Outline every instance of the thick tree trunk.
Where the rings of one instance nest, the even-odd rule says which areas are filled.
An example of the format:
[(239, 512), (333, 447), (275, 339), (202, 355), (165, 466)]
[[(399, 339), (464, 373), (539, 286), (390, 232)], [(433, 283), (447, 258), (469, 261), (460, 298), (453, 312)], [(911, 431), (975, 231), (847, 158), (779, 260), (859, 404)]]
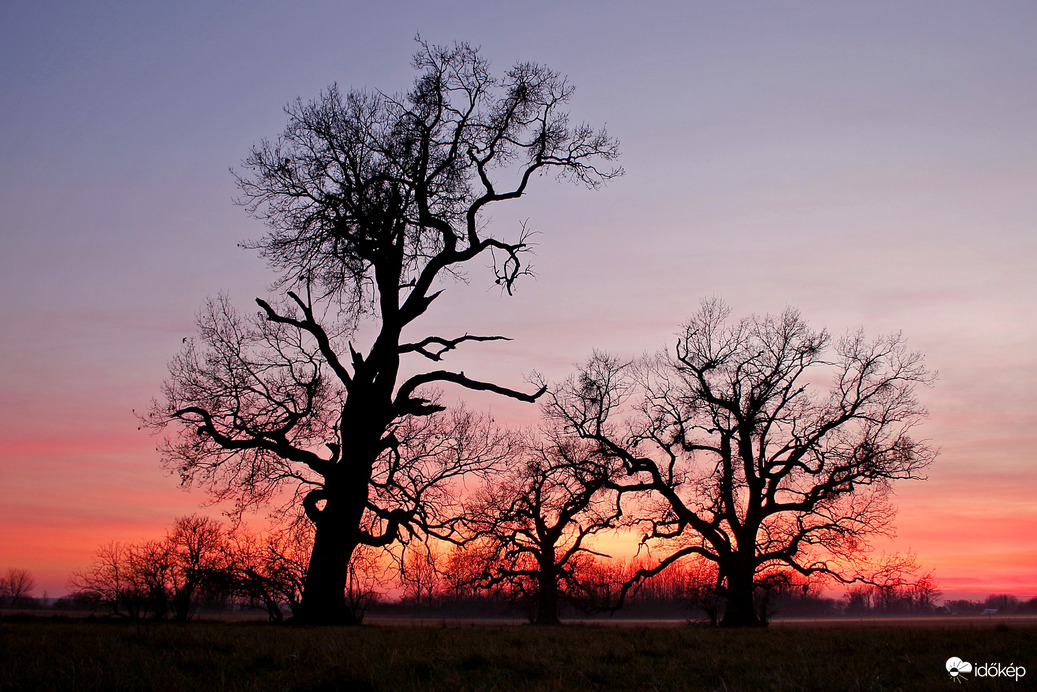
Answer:
[(540, 578), (538, 582), (538, 589), (535, 616), (532, 625), (560, 625), (559, 617), (557, 584), (553, 578), (547, 579)]
[(342, 512), (342, 499), (329, 498), (316, 524), (314, 542), (304, 584), (300, 615), (294, 618), (304, 624), (327, 625), (354, 625), (359, 624), (354, 613), (347, 603), (345, 592), (347, 586), (349, 561), (358, 544), (357, 533), (360, 512)]
[(190, 618), (193, 594), (195, 590), (194, 586), (189, 584), (184, 586), (181, 590), (174, 595), (171, 604), (175, 621), (181, 623), (186, 623)]
[(756, 611), (754, 601), (754, 571), (746, 569), (729, 571), (727, 582), (726, 600), (723, 617), (720, 623), (720, 627), (747, 627), (764, 626)]
[(354, 533), (332, 525), (328, 522), (321, 522), (317, 527), (309, 565), (305, 579), (301, 607), (301, 619), (303, 624), (332, 624), (351, 625), (358, 623), (346, 603), (345, 592), (349, 560), (356, 546), (356, 541), (348, 537)]
[(553, 546), (545, 549), (538, 557), (537, 597), (535, 614), (532, 624), (537, 625), (560, 625), (558, 602), (558, 583)]
[(348, 567), (353, 554), (359, 543), (360, 526), (368, 499), (371, 468), (377, 455), (376, 447), (380, 434), (370, 432), (379, 430), (377, 421), (346, 409), (342, 419), (356, 422), (365, 434), (343, 428), (342, 438), (351, 440), (354, 451), (350, 459), (340, 461), (334, 473), (326, 475), (322, 494), (326, 504), (314, 514), (307, 512), (315, 526), (314, 542), (303, 588), (300, 619), (303, 624), (332, 625), (358, 625), (359, 621), (354, 610), (350, 608), (345, 594), (348, 582)]

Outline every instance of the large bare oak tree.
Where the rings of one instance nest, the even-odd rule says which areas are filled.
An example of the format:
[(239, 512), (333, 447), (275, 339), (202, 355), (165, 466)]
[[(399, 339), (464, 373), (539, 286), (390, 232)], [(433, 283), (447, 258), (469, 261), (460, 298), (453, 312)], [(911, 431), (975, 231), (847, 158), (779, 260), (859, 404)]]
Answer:
[(870, 536), (890, 531), (894, 511), (888, 499), (893, 481), (919, 478), (936, 451), (910, 434), (927, 413), (915, 397), (915, 388), (932, 380), (920, 354), (908, 351), (897, 334), (868, 341), (859, 331), (834, 341), (825, 331), (812, 331), (791, 308), (780, 315), (731, 320), (728, 309), (718, 300), (706, 301), (681, 331), (674, 350), (630, 365), (598, 353), (582, 372), (552, 394), (552, 409), (571, 429), (622, 461), (627, 476), (614, 487), (624, 495), (646, 498), (646, 541), (662, 546), (663, 555), (654, 567), (642, 569), (637, 577), (645, 579), (688, 556), (699, 556), (717, 564), (717, 590), (726, 602), (722, 625), (742, 626), (762, 623), (753, 601), (756, 590), (789, 575), (826, 575), (845, 582), (869, 578), (861, 564)]
[[(524, 196), (533, 177), (546, 173), (593, 187), (622, 172), (607, 165), (618, 156), (617, 143), (603, 130), (570, 121), (566, 108), (574, 90), (565, 78), (541, 65), (525, 62), (496, 77), (478, 50), (462, 43), (439, 48), (421, 41), (413, 65), (419, 73), (410, 92), (397, 96), (359, 89), (343, 94), (333, 85), (312, 102), (297, 101), (286, 108), (289, 123), (280, 138), (255, 146), (237, 179), (247, 211), (266, 222), (270, 233), (253, 245), (280, 274), (281, 301), (258, 300), (259, 316), (241, 316), (223, 299), (213, 300), (200, 317), (201, 339), (190, 341), (171, 367), (170, 376), (147, 421), (172, 431), (163, 449), (166, 463), (182, 476), (243, 507), (264, 502), (291, 485), (316, 530), (303, 596), (302, 618), (310, 622), (351, 622), (344, 595), (350, 557), (358, 545), (387, 546), (406, 532), (443, 530), (447, 521), (434, 507), (452, 478), (482, 469), (502, 454), (503, 441), (469, 414), (452, 418), (428, 388), (449, 384), (532, 402), (540, 395), (473, 378), (461, 371), (434, 367), (403, 377), (403, 358), (411, 356), (438, 363), (461, 345), (504, 338), (471, 334), (404, 336), (443, 293), (444, 279), (461, 276), (470, 265), (492, 265), (496, 283), (510, 293), (517, 278), (528, 271), (522, 256), (528, 248), (524, 229), (511, 241), (493, 233), (485, 213), (492, 205)], [(362, 324), (375, 333), (369, 344), (358, 337)]]

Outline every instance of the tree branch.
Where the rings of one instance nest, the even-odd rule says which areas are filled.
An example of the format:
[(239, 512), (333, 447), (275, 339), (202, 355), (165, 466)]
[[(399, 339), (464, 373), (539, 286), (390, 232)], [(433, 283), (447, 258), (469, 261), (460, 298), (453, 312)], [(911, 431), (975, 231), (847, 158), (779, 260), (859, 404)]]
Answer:
[[(416, 352), (433, 361), (440, 361), (445, 353), (454, 349), (462, 343), (472, 341), (478, 342), (499, 341), (510, 341), (509, 337), (499, 336), (478, 336), (466, 334), (464, 336), (451, 339), (435, 336), (429, 336), (418, 342), (401, 344), (398, 350), (400, 354)], [(430, 350), (428, 346), (437, 345), (438, 349)]]

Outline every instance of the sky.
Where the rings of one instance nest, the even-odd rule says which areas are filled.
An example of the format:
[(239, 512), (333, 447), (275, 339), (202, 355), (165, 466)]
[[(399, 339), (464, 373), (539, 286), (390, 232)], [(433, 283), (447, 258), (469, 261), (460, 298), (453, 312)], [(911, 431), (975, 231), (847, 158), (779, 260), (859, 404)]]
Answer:
[[(980, 597), (997, 592), (1037, 597), (1037, 79), (1037, 5), (1031, 2), (519, 2), (41, 2), (0, 4), (0, 498), (0, 569), (28, 568), (51, 596), (65, 592), (68, 574), (87, 565), (101, 543), (158, 537), (175, 517), (197, 511), (206, 496), (184, 490), (161, 468), (154, 438), (139, 430), (134, 412), (147, 408), (206, 297), (222, 292), (247, 309), (275, 277), (239, 242), (262, 235), (264, 227), (238, 207), (232, 173), (255, 143), (284, 129), (283, 105), (331, 85), (396, 92), (409, 87), (416, 34), (434, 43), (471, 42), (501, 71), (520, 60), (546, 63), (576, 84), (573, 118), (605, 125), (621, 142), (626, 175), (595, 192), (539, 178), (524, 199), (493, 209), (491, 222), (504, 235), (526, 221), (536, 231), (535, 277), (503, 297), (480, 266), (466, 284), (453, 284), (427, 317), (429, 333), (495, 333), (514, 340), (468, 348), (453, 363), (468, 373), (518, 387), (532, 370), (561, 380), (595, 348), (632, 355), (664, 348), (705, 296), (722, 296), (738, 316), (797, 307), (809, 323), (837, 334), (860, 327), (870, 336), (898, 330), (940, 376), (920, 397), (932, 415), (920, 432), (942, 451), (924, 481), (897, 486), (898, 537), (878, 550), (913, 551), (949, 597)], [(499, 419), (527, 425), (537, 412), (516, 402), (476, 399)]]

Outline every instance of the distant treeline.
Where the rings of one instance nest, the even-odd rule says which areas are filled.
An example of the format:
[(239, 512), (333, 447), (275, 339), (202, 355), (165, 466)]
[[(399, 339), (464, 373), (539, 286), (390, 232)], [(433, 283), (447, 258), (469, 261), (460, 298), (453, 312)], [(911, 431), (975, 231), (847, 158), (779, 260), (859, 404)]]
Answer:
[[(982, 600), (953, 599), (920, 611), (908, 598), (892, 603), (888, 598), (879, 601), (863, 599), (859, 593), (836, 598), (813, 593), (801, 594), (786, 593), (774, 597), (770, 605), (772, 618), (795, 618), (911, 616), (1037, 615), (1037, 596), (1026, 601), (1007, 594), (993, 594)], [(461, 595), (439, 590), (430, 599), (411, 596), (395, 597), (373, 594), (363, 611), (369, 616), (435, 619), (527, 618), (531, 616), (529, 605), (500, 590)], [(586, 611), (570, 605), (563, 613), (566, 617), (582, 619), (609, 618), (702, 621), (711, 618), (712, 611), (681, 595), (656, 592), (636, 595), (615, 611)], [(116, 614), (110, 606), (82, 593), (75, 593), (58, 599), (27, 596), (15, 600), (5, 596), (1, 606), (8, 609), (114, 616), (130, 619), (144, 617), (167, 620), (173, 613), (169, 609), (165, 613), (124, 610)], [(191, 618), (225, 614), (253, 614), (257, 617), (269, 616), (266, 606), (256, 600), (233, 593), (207, 595), (196, 599), (190, 614)], [(291, 610), (285, 609), (281, 615), (289, 618)]]
[[(229, 528), (215, 519), (193, 515), (176, 519), (163, 539), (127, 544), (109, 543), (98, 550), (92, 565), (71, 575), (69, 596), (53, 601), (33, 597), (37, 582), (26, 570), (12, 568), (0, 574), (0, 605), (10, 608), (75, 610), (134, 620), (188, 620), (200, 613), (255, 612), (278, 622), (298, 611), (304, 585), (312, 528), (300, 521), (258, 535), (242, 527)], [(351, 559), (346, 598), (360, 621), (367, 614), (443, 617), (536, 617), (535, 587), (520, 580), (487, 581), (480, 554), (462, 546), (415, 543), (402, 552), (369, 549)], [(573, 567), (579, 574), (562, 593), (561, 614), (567, 617), (610, 617), (717, 621), (724, 604), (715, 587), (715, 566), (690, 558), (638, 583), (635, 589), (623, 589), (647, 562), (639, 559), (622, 561), (590, 556)], [(815, 617), (909, 615), (1037, 614), (1037, 597), (1024, 602), (1012, 595), (992, 595), (983, 601), (953, 600), (940, 604), (940, 590), (929, 576), (910, 582), (853, 586), (840, 598), (825, 597), (822, 582), (775, 578), (757, 593), (757, 610), (773, 617)]]

